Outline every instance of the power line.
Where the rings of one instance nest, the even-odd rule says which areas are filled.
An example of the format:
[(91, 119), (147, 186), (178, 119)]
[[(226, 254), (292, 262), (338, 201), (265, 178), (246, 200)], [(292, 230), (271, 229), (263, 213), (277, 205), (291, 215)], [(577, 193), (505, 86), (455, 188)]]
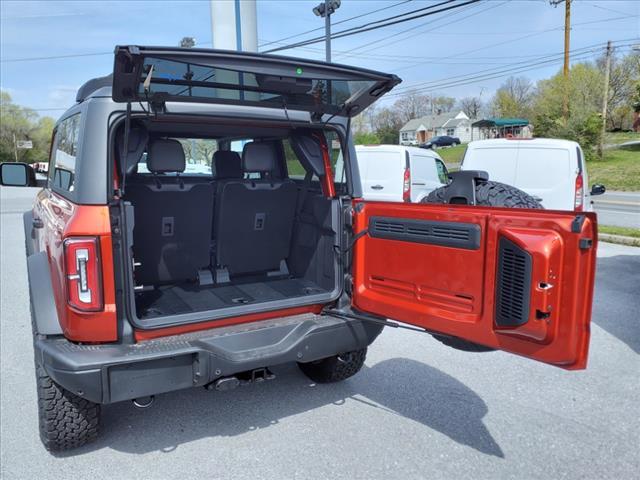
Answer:
[[(331, 25), (337, 25), (348, 22), (352, 20), (360, 18), (379, 12), (383, 10), (387, 10), (406, 3), (413, 1), (411, 0), (403, 0), (403, 1), (371, 11), (336, 22)], [(268, 45), (275, 44), (280, 44), (284, 41), (311, 33), (324, 29), (324, 27), (320, 27), (286, 37), (276, 40), (267, 42), (259, 45), (258, 47), (264, 47)]]
[[(510, 69), (498, 70), (479, 75), (468, 74), (450, 82), (437, 82), (423, 87), (410, 89), (410, 91), (418, 93), (438, 89), (450, 88), (460, 86), (482, 82), (488, 80), (521, 73), (528, 71), (535, 70), (548, 65), (549, 66), (563, 61), (563, 57), (559, 53), (558, 58), (518, 66)], [(574, 59), (584, 60), (594, 56), (594, 52), (590, 51), (585, 51), (574, 55)], [(385, 98), (390, 98), (401, 96), (407, 94), (407, 91), (398, 92), (394, 92), (386, 95)], [(631, 43), (626, 45), (621, 45), (618, 47), (625, 47), (633, 45)]]
[[(467, 0), (466, 2), (418, 14), (411, 17), (397, 19), (392, 21), (387, 20), (407, 15), (403, 14), (373, 22), (341, 31), (331, 35), (331, 39), (337, 39), (378, 29), (428, 16), (463, 7), (463, 6), (478, 2), (483, 0)], [(265, 53), (272, 53), (277, 51), (286, 50), (321, 42), (325, 40), (324, 36), (311, 39), (286, 46), (272, 49), (262, 52)], [(430, 9), (453, 2), (455, 0), (448, 0), (426, 8)], [(386, 22), (379, 25), (374, 25), (374, 23)]]
[[(395, 89), (391, 95), (399, 95), (411, 90), (425, 86), (425, 88), (434, 88), (433, 84), (437, 84), (451, 80), (468, 78), (470, 75), (474, 75), (486, 73), (494, 73), (504, 67), (496, 67), (473, 72), (469, 72), (462, 74), (430, 81), (422, 82), (412, 85)], [(555, 53), (543, 55), (537, 58), (525, 61), (517, 62), (510, 64), (512, 68), (517, 65), (527, 66), (528, 65), (533, 65), (542, 60), (563, 56), (564, 52)], [(583, 47), (577, 48), (571, 51), (572, 54), (580, 54), (589, 53), (595, 49), (600, 48), (602, 44), (598, 43)], [(614, 43), (633, 41), (634, 39), (628, 38), (630, 39), (623, 39), (615, 40)]]
[[(386, 36), (368, 43), (357, 46), (347, 51), (349, 53), (365, 48), (367, 49), (362, 53), (366, 53), (377, 49), (379, 47), (369, 48), (371, 46), (385, 41), (398, 36), (395, 32), (394, 34)], [(496, 3), (488, 8), (484, 9), (461, 18), (457, 18), (453, 20), (437, 26), (435, 29), (441, 28), (452, 23), (455, 23), (506, 3), (504, 2), (500, 4)], [(452, 18), (449, 15), (448, 17), (427, 21), (413, 27), (406, 29), (404, 33), (429, 25), (440, 22), (443, 20)], [(392, 45), (416, 36), (426, 32), (420, 32), (405, 36), (393, 41), (385, 43), (385, 46)], [(478, 4), (474, 4), (453, 13), (452, 16), (459, 15), (467, 10), (471, 10), (479, 6)]]

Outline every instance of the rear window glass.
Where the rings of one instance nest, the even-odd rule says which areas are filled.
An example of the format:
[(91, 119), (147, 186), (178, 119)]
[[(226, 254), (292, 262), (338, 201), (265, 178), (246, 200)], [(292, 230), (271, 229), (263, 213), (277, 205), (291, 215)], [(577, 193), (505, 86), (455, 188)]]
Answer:
[[(181, 143), (185, 156), (185, 170), (180, 175), (199, 176), (199, 175), (208, 176), (215, 175), (215, 170), (213, 162), (213, 155), (218, 149), (218, 145), (217, 141), (212, 139), (176, 138)], [(138, 164), (138, 173), (146, 174), (150, 173), (146, 164), (146, 152)]]
[(303, 77), (304, 72), (302, 67), (292, 68), (291, 76), (282, 76), (264, 75), (247, 71), (233, 70), (151, 57), (146, 57), (144, 62), (139, 85), (139, 93), (143, 98), (145, 94), (143, 83), (153, 67), (148, 94), (165, 93), (174, 97), (184, 97), (265, 103), (280, 107), (284, 104), (291, 107), (298, 106), (314, 107), (320, 104), (329, 105), (341, 105), (352, 97), (372, 88), (377, 82), (366, 80), (332, 80)]

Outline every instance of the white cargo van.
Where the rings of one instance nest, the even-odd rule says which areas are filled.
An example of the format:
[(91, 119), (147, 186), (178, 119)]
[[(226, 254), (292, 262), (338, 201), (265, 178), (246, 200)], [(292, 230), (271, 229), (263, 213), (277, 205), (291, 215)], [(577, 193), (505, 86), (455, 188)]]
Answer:
[(396, 202), (419, 202), (433, 190), (448, 184), (448, 173), (442, 158), (432, 150), (394, 145), (357, 145), (355, 147), (362, 185), (363, 197), (367, 200), (372, 200)]
[(604, 193), (605, 189), (603, 185), (594, 185), (590, 192), (587, 188), (588, 178), (583, 153), (578, 143), (567, 140), (536, 138), (537, 139), (514, 139), (509, 138), (475, 141), (469, 143), (461, 164), (461, 170), (483, 170), (489, 172), (489, 179), (517, 187), (532, 196), (542, 204), (545, 209), (561, 210), (592, 211), (590, 196)]

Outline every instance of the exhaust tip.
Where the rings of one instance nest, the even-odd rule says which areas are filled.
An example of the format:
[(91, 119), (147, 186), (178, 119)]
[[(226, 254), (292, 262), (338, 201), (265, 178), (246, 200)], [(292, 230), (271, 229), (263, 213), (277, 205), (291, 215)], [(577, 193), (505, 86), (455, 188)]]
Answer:
[(144, 409), (150, 407), (154, 402), (155, 398), (156, 397), (152, 395), (150, 396), (133, 399), (132, 402), (135, 407), (140, 409)]

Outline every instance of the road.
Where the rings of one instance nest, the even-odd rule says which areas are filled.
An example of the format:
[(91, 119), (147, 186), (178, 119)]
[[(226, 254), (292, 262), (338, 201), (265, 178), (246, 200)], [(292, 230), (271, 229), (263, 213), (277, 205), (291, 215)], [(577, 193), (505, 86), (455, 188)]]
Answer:
[(594, 209), (598, 214), (598, 224), (616, 226), (640, 228), (640, 192), (608, 192), (600, 196), (591, 197), (594, 204)]
[(277, 380), (224, 393), (194, 389), (159, 396), (151, 409), (138, 411), (128, 402), (104, 407), (104, 432), (98, 442), (62, 456), (47, 453), (39, 442), (22, 227), (20, 211), (29, 207), (34, 191), (0, 188), (1, 218), (0, 321), (0, 477), (4, 479), (185, 479), (197, 477), (239, 479), (419, 479), (480, 479), (637, 478), (639, 470), (640, 392), (640, 248), (600, 244), (589, 367), (586, 371), (568, 372), (499, 352), (472, 354), (449, 349), (423, 333), (387, 329), (370, 349), (364, 370), (350, 380), (334, 385), (313, 385), (292, 364), (276, 368)]

